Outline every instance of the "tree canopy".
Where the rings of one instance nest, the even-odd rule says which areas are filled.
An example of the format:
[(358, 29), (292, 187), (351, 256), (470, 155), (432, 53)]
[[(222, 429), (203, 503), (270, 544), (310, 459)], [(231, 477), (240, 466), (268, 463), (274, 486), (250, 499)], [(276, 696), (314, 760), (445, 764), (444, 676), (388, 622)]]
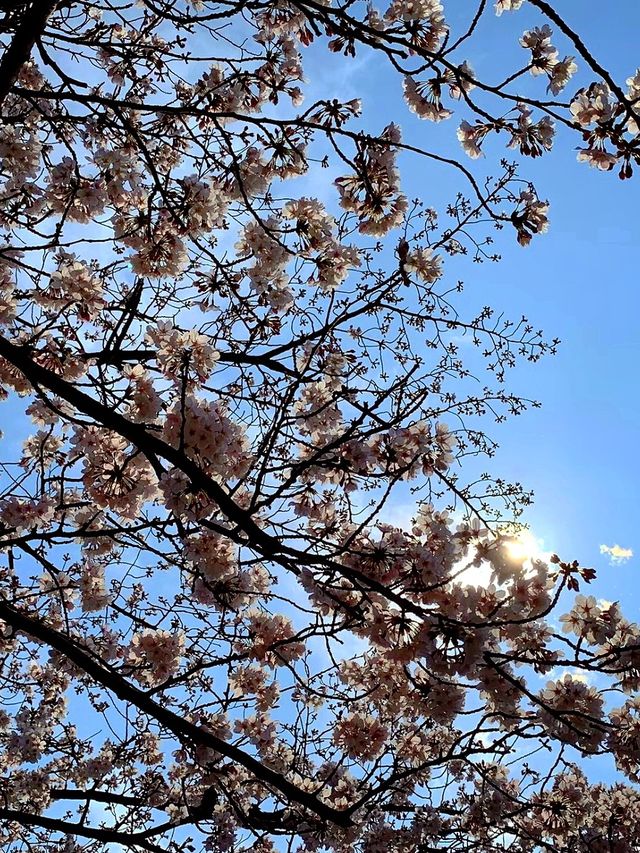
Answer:
[[(476, 467), (496, 450), (490, 426), (535, 404), (508, 386), (512, 367), (554, 353), (556, 345), (523, 316), (508, 320), (497, 305), (470, 312), (458, 271), (463, 263), (493, 263), (515, 239), (530, 254), (547, 227), (550, 201), (531, 184), (520, 161), (552, 154), (553, 144), (579, 148), (575, 180), (587, 165), (627, 180), (640, 160), (640, 72), (617, 82), (551, 1), (517, 0), (442, 5), (438, 0), (333, 0), (140, 0), (11, 0), (2, 4), (0, 79), (0, 376), (4, 429), (0, 486), (0, 839), (9, 851), (363, 851), (582, 851), (624, 853), (640, 849), (640, 629), (614, 604), (583, 594), (594, 573), (567, 558), (536, 559), (514, 546), (518, 520), (530, 499), (526, 487)], [(397, 88), (398, 113), (425, 119), (422, 146), (403, 140), (400, 120), (382, 120), (370, 94), (345, 99), (338, 89), (314, 98), (327, 67), (347, 69), (365, 55), (384, 65)], [(451, 198), (441, 211), (410, 195), (413, 168), (444, 176)], [(501, 33), (502, 15), (519, 15), (523, 6), (540, 17), (513, 46)], [(497, 34), (490, 80), (473, 70), (489, 18)], [(607, 784), (589, 775), (589, 758), (610, 753), (618, 776)], [(403, 524), (388, 513), (400, 499), (415, 506)], [(441, 121), (456, 145), (440, 147), (431, 131)], [(479, 565), (491, 573), (490, 583), (474, 581)]]

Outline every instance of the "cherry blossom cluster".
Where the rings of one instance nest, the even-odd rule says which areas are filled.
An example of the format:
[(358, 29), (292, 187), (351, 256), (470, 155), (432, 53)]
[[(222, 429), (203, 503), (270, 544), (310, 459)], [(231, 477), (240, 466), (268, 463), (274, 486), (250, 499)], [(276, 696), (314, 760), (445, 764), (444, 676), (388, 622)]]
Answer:
[(245, 473), (251, 461), (247, 437), (242, 425), (229, 418), (222, 403), (218, 401), (205, 401), (189, 396), (185, 401), (176, 401), (167, 414), (163, 426), (163, 436), (169, 445), (183, 449), (187, 455), (199, 461), (203, 468), (211, 475), (221, 477), (240, 477)]
[(530, 71), (532, 75), (548, 74), (549, 84), (548, 88), (554, 95), (558, 95), (578, 69), (573, 56), (565, 56), (563, 60), (558, 60), (558, 51), (551, 43), (552, 31), (550, 25), (546, 24), (541, 27), (537, 27), (524, 33), (520, 41), (522, 47), (531, 51)]
[(126, 651), (126, 662), (132, 669), (133, 677), (142, 684), (154, 685), (162, 683), (178, 670), (185, 639), (183, 635), (162, 630), (146, 630), (139, 633), (134, 634)]
[(341, 207), (356, 214), (360, 222), (359, 229), (362, 233), (377, 236), (383, 236), (402, 222), (408, 208), (407, 198), (399, 190), (399, 172), (397, 168), (394, 147), (400, 142), (401, 136), (400, 128), (394, 124), (389, 124), (382, 132), (377, 143), (363, 146), (356, 159), (357, 170), (354, 175), (338, 178), (335, 182), (339, 192)]

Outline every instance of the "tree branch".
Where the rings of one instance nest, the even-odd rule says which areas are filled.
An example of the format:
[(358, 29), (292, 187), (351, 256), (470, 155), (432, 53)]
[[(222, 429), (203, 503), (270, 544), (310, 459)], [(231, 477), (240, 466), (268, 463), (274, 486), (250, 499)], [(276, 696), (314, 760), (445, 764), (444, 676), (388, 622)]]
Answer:
[(159, 722), (183, 742), (204, 746), (214, 750), (249, 770), (259, 781), (276, 789), (290, 801), (296, 803), (313, 812), (322, 819), (344, 827), (353, 825), (348, 815), (322, 803), (313, 794), (303, 791), (284, 777), (264, 765), (257, 759), (162, 706), (119, 674), (102, 666), (96, 659), (77, 646), (71, 638), (51, 628), (41, 621), (19, 611), (6, 602), (0, 600), (0, 617), (16, 630), (23, 632), (61, 653), (96, 682), (110, 691), (123, 701), (130, 703)]
[(0, 106), (1, 106), (18, 76), (21, 69), (28, 60), (36, 40), (41, 36), (48, 19), (55, 9), (60, 0), (36, 0), (29, 9), (25, 11), (22, 19), (8, 48), (0, 61)]

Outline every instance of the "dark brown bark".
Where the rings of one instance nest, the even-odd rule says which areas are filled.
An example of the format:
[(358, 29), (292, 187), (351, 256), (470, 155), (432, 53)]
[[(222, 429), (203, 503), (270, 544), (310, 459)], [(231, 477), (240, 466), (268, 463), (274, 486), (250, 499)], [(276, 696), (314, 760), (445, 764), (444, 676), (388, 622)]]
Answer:
[(15, 82), (22, 67), (29, 60), (31, 52), (36, 41), (42, 35), (48, 19), (58, 4), (59, 0), (35, 0), (30, 7), (26, 9), (20, 22), (17, 27), (13, 38), (0, 63), (0, 108)]

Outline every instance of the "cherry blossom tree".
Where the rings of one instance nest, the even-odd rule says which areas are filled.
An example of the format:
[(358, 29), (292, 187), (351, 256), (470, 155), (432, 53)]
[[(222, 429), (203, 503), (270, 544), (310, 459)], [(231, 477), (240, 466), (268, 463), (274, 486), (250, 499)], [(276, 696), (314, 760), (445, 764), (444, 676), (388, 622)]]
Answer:
[[(619, 84), (552, 4), (541, 0), (475, 0), (449, 19), (439, 0), (394, 0), (389, 4), (316, 0), (218, 0), (214, 2), (20, 0), (3, 4), (0, 153), (0, 371), (5, 423), (0, 503), (0, 696), (0, 839), (11, 851), (430, 851), (559, 850), (621, 853), (639, 849), (640, 631), (614, 604), (571, 594), (594, 576), (576, 563), (519, 557), (504, 522), (516, 520), (530, 496), (498, 475), (465, 475), (496, 448), (488, 425), (524, 411), (531, 402), (506, 388), (509, 370), (521, 360), (534, 362), (556, 348), (525, 319), (510, 321), (489, 307), (470, 314), (456, 271), (462, 261), (496, 262), (495, 240), (527, 246), (547, 230), (549, 203), (511, 160), (547, 156), (554, 143), (579, 147), (578, 160), (627, 180), (640, 159), (640, 72)], [(385, 123), (361, 100), (308, 94), (323, 67), (344, 67), (369, 54), (386, 67), (397, 92), (398, 114), (424, 119), (423, 148), (403, 140), (400, 123)], [(521, 31), (519, 63), (509, 68), (497, 54), (494, 83), (472, 70), (484, 25), (499, 29), (523, 8), (539, 15), (537, 26)], [(399, 164), (445, 174), (455, 185), (448, 208), (439, 212), (407, 194)], [(607, 752), (617, 768), (617, 781), (606, 784), (590, 775), (590, 758)], [(428, 147), (434, 122), (449, 122), (452, 147)], [(389, 518), (398, 500), (414, 504), (404, 524)], [(490, 583), (473, 584), (476, 566), (488, 568)]]

